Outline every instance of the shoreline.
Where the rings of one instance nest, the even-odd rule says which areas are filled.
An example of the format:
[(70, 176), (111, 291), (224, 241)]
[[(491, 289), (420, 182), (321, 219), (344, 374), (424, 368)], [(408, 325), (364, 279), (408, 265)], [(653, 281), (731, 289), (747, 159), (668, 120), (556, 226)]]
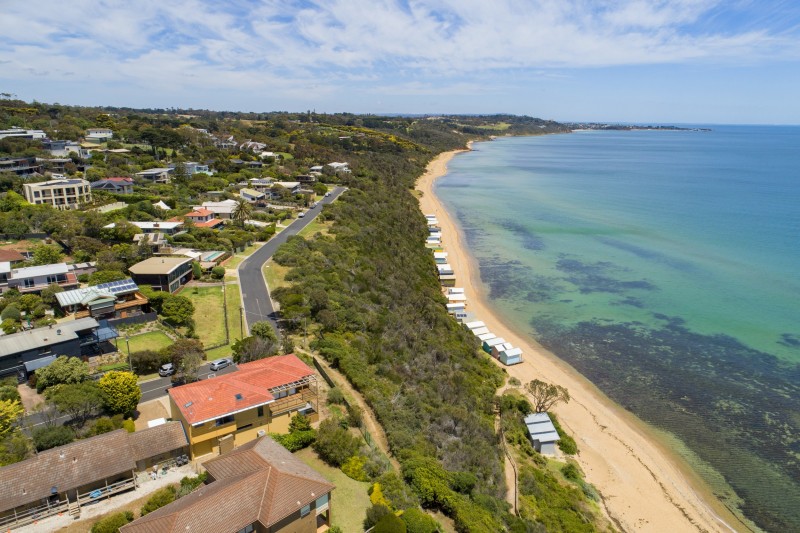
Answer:
[(517, 334), (491, 305), (480, 279), (477, 261), (470, 253), (458, 224), (433, 192), (434, 181), (447, 173), (447, 165), (456, 154), (471, 150), (471, 141), (467, 148), (442, 153), (430, 162), (417, 182), (416, 190), (422, 193), (419, 201), (422, 212), (435, 214), (443, 233), (443, 245), (448, 254), (448, 260), (457, 276), (457, 286), (463, 286), (469, 301), (468, 311), (487, 325), (492, 332), (523, 350), (524, 363), (508, 367), (496, 362), (508, 375), (526, 383), (537, 378), (564, 386), (570, 391), (571, 401), (554, 409), (562, 423), (578, 442), (580, 451), (575, 458), (584, 472), (586, 481), (593, 484), (601, 494), (601, 506), (612, 521), (625, 531), (703, 531), (726, 532), (748, 529), (714, 495), (710, 489), (682, 458), (658, 440), (649, 426), (609, 399), (595, 386), (570, 366), (542, 347), (530, 336)]

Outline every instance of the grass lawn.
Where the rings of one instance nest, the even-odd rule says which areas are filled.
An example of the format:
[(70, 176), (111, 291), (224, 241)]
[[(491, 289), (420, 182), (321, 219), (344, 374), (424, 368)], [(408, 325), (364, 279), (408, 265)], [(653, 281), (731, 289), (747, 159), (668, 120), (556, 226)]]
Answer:
[(358, 482), (348, 477), (340, 470), (324, 463), (311, 448), (307, 448), (293, 454), (313, 468), (329, 481), (337, 486), (332, 495), (331, 507), (332, 511), (332, 525), (340, 527), (343, 531), (348, 532), (362, 531), (366, 510), (372, 505), (367, 492), (370, 482)]
[(262, 269), (265, 279), (270, 292), (271, 292), (280, 287), (290, 285), (285, 280), (285, 276), (291, 267), (286, 267), (279, 265), (271, 259), (262, 267)]
[[(147, 350), (152, 350), (156, 351), (172, 344), (173, 342), (166, 334), (160, 331), (150, 331), (152, 332), (143, 333), (131, 336), (129, 340), (130, 349), (131, 353)], [(117, 339), (118, 347), (121, 351), (125, 349), (125, 340), (122, 336)]]
[(298, 233), (299, 236), (306, 237), (310, 237), (318, 233), (325, 235), (327, 235), (329, 230), (329, 223), (321, 222), (317, 219), (315, 219)]
[(228, 324), (230, 336), (230, 342), (232, 343), (241, 338), (242, 327), (240, 308), (241, 310), (241, 296), (238, 284), (227, 283), (226, 286), (226, 300), (228, 311)]
[[(191, 299), (195, 309), (194, 315), (195, 330), (204, 346), (213, 346), (226, 341), (223, 305), (223, 289), (221, 285), (211, 287), (192, 287), (182, 291), (181, 295)], [(228, 312), (237, 311), (232, 309)]]
[(248, 247), (242, 252), (236, 254), (225, 262), (224, 267), (227, 269), (234, 270), (238, 268), (239, 264), (250, 255), (256, 251), (261, 245), (260, 243), (258, 244), (254, 244)]

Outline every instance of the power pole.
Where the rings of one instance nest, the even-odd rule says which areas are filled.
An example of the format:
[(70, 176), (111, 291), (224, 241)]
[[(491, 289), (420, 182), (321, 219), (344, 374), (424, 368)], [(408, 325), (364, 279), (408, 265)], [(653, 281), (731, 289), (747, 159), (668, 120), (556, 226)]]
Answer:
[(244, 338), (243, 329), (243, 308), (241, 305), (239, 310), (240, 312), (240, 337), (243, 338)]

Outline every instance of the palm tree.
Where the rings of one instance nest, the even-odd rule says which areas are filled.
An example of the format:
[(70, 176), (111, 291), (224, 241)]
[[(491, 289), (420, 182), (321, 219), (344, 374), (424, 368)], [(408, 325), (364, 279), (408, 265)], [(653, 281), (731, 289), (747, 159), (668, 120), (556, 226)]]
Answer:
[(237, 204), (234, 208), (232, 212), (232, 218), (237, 221), (243, 228), (245, 220), (249, 219), (252, 213), (252, 205), (246, 200), (242, 198), (237, 200)]

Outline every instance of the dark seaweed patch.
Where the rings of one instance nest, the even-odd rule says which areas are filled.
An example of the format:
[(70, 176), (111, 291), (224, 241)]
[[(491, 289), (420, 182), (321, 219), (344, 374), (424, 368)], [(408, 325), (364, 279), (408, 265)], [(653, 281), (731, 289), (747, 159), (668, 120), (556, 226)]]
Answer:
[(517, 222), (508, 220), (501, 221), (501, 226), (509, 231), (521, 240), (522, 246), (527, 249), (537, 251), (543, 250), (545, 247), (543, 239), (529, 230), (523, 225)]
[(567, 257), (562, 255), (556, 264), (557, 269), (566, 274), (565, 280), (575, 285), (582, 294), (601, 292), (615, 294), (621, 294), (628, 290), (655, 290), (657, 286), (646, 280), (636, 280), (628, 281), (616, 279), (612, 275), (624, 272), (627, 270), (617, 266), (612, 263), (603, 261), (591, 263), (586, 263), (576, 259)]
[(597, 320), (566, 327), (541, 318), (530, 320), (542, 344), (575, 367), (613, 399), (648, 422), (674, 433), (702, 458), (717, 469), (745, 502), (741, 511), (767, 531), (800, 531), (800, 416), (800, 365), (788, 364), (769, 354), (751, 349), (729, 335), (701, 335), (686, 329), (681, 318), (657, 314), (666, 323), (661, 327), (646, 327), (636, 322), (611, 324)]
[(607, 245), (633, 254), (640, 258), (649, 260), (666, 265), (681, 271), (692, 271), (696, 270), (695, 266), (688, 262), (675, 259), (667, 255), (635, 245), (627, 242), (612, 238), (599, 236), (597, 240), (602, 243)]
[(645, 305), (641, 299), (629, 296), (621, 300), (618, 300), (611, 302), (611, 305), (616, 306), (630, 306), (642, 309)]
[(787, 333), (783, 333), (780, 340), (776, 342), (782, 345), (793, 348), (800, 348), (800, 337), (794, 334)]
[(489, 296), (493, 299), (506, 299), (513, 300), (522, 297), (531, 302), (545, 302), (553, 299), (565, 289), (558, 281), (546, 276), (535, 274), (532, 269), (525, 267), (520, 261), (505, 261), (496, 257), (489, 260), (481, 261), (480, 270), (481, 279), (489, 286), (490, 292)]

